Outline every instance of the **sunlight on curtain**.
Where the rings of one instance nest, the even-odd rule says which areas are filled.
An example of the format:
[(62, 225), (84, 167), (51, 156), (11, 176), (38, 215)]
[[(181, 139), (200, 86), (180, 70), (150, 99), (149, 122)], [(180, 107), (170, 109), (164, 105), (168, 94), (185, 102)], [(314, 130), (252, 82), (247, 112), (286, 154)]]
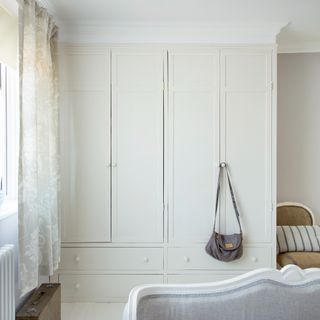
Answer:
[(39, 7), (35, 0), (24, 0), (20, 12), (20, 146), (19, 169), (19, 235), (21, 294), (24, 294), (38, 286), (39, 275), (51, 275), (58, 267), (60, 256), (60, 242), (58, 204), (59, 180), (59, 151), (58, 122), (59, 122), (56, 50), (57, 44), (57, 28), (45, 9)]

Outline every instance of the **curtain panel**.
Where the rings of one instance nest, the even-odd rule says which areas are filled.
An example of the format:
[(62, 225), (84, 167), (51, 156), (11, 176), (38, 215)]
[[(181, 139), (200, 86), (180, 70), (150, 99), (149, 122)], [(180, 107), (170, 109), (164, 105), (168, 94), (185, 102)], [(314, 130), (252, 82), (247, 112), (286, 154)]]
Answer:
[(57, 42), (58, 30), (52, 18), (45, 9), (40, 7), (35, 0), (22, 0), (20, 10), (20, 129), (19, 184), (18, 198), (19, 206), (19, 228), (20, 274), (21, 296), (38, 286), (38, 280), (40, 275), (48, 276), (53, 274), (58, 267), (60, 256), (59, 209), (59, 129), (58, 85), (57, 60)]

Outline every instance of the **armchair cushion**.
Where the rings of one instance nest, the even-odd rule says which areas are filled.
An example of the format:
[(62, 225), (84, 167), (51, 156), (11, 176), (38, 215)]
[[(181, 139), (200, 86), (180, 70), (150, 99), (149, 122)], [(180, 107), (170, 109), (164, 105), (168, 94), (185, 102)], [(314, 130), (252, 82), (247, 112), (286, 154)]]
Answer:
[(294, 252), (320, 252), (320, 225), (315, 225), (309, 226), (304, 225), (300, 226), (277, 226), (277, 253)]

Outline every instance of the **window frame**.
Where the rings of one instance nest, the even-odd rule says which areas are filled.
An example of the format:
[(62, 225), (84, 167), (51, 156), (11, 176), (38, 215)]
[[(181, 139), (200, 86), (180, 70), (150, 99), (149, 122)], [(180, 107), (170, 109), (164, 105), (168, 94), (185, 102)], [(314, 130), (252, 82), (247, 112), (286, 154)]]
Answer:
[(0, 63), (0, 140), (1, 138), (0, 145), (0, 158), (1, 156), (0, 163), (0, 191), (6, 195), (7, 195), (7, 164), (8, 160), (7, 153), (7, 110), (6, 87), (6, 67)]
[(18, 212), (17, 211), (18, 179), (18, 166), (19, 138), (18, 87), (18, 72), (6, 65), (0, 62), (0, 158), (0, 180), (2, 180), (2, 191), (0, 187), (0, 192), (2, 192), (2, 204), (0, 204), (0, 219), (12, 213)]

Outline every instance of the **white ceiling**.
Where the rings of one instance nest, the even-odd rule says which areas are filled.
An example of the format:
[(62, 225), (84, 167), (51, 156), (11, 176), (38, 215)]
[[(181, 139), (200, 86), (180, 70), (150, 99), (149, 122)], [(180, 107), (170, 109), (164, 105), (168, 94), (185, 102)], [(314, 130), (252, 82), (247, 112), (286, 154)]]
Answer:
[(320, 0), (43, 0), (55, 13), (58, 20), (74, 24), (91, 23), (126, 24), (170, 24), (181, 25), (186, 24), (190, 25), (217, 24), (237, 24), (241, 23), (250, 24), (277, 23), (289, 23), (281, 32), (278, 38), (278, 43), (283, 46), (292, 47), (320, 47)]

